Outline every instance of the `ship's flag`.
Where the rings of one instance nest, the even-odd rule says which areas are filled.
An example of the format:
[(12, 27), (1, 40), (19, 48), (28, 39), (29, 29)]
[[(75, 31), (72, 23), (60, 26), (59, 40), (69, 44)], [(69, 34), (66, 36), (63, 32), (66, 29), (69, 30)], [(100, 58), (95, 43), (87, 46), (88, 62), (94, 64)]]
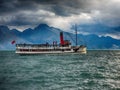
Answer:
[(10, 44), (15, 44), (16, 41), (14, 40), (10, 42), (12, 43)]

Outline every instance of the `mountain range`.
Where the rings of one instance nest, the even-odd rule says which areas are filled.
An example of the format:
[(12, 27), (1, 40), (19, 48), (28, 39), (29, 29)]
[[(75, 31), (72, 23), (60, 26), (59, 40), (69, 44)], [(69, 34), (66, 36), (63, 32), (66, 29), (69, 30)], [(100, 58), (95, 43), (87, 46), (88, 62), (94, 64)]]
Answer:
[[(48, 26), (47, 24), (41, 24), (39, 25), (33, 29), (29, 28), (25, 30), (22, 32), (18, 31), (17, 29), (13, 29), (11, 30), (6, 26), (1, 25), (0, 28), (0, 50), (15, 50), (15, 44), (14, 45), (10, 43), (14, 40), (16, 41), (16, 43), (23, 43), (38, 44), (45, 43), (47, 42), (52, 44), (53, 41), (57, 41), (57, 42), (61, 41), (59, 39), (59, 33), (62, 31), (64, 34), (64, 38), (71, 41), (74, 46), (75, 44), (75, 36), (74, 34), (69, 32), (65, 32), (57, 28)], [(106, 37), (103, 36), (99, 37), (98, 35), (92, 34), (86, 35), (78, 34), (78, 44), (82, 44), (86, 45), (88, 49), (119, 49), (120, 47), (120, 40), (116, 39), (113, 38), (108, 36)]]

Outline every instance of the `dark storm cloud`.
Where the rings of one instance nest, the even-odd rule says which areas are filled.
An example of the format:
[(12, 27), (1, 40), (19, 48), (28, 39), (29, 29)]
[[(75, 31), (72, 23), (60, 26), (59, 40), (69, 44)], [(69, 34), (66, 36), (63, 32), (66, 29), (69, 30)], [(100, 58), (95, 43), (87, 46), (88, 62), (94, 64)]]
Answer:
[[(71, 23), (84, 24), (89, 24), (94, 23), (98, 24), (99, 23), (103, 25), (106, 25), (111, 27), (120, 26), (120, 11), (119, 13), (120, 7), (120, 1), (118, 0), (0, 0), (0, 24), (11, 26), (20, 26), (24, 27), (24, 26), (28, 25), (32, 27), (41, 23), (47, 23), (47, 24), (64, 30), (64, 28), (69, 27), (70, 29)], [(96, 32), (105, 33), (111, 33), (108, 31), (103, 30), (105, 31), (99, 30)], [(89, 29), (91, 33), (93, 33), (95, 32)], [(114, 31), (116, 30), (114, 30), (112, 31), (116, 34)], [(57, 20), (57, 25), (56, 23)], [(89, 32), (88, 30), (87, 32)]]
[[(31, 10), (40, 9), (44, 9), (46, 10), (55, 12), (57, 15), (61, 15), (65, 16), (70, 14), (68, 13), (78, 13), (74, 11), (77, 11), (78, 9), (81, 10), (85, 9), (91, 6), (91, 2), (90, 4), (89, 0), (0, 0), (0, 13), (3, 14), (9, 13), (18, 12), (22, 10)], [(39, 7), (41, 4), (42, 6), (39, 9)]]
[[(5, 14), (16, 13), (22, 10), (32, 10), (36, 9), (36, 8), (33, 3), (29, 2), (28, 3), (29, 0), (26, 1), (26, 0), (23, 2), (21, 2), (17, 0), (0, 0), (0, 14)], [(33, 9), (33, 7), (34, 7), (34, 8)]]
[[(11, 25), (27, 25), (25, 24), (32, 25), (38, 23), (46, 22), (47, 23), (44, 19), (49, 17), (49, 14), (48, 16), (44, 14), (45, 15), (41, 15), (42, 13), (38, 15), (39, 14), (35, 15), (33, 14), (36, 13), (37, 13), (39, 9), (40, 10), (51, 12), (53, 12), (55, 15), (65, 17), (71, 16), (73, 14), (80, 14), (80, 12), (84, 12), (89, 11), (90, 13), (89, 7), (93, 6), (92, 5), (90, 1), (89, 3), (89, 0), (0, 0), (0, 24)], [(29, 11), (32, 13), (28, 14), (24, 13), (24, 12), (28, 12)], [(36, 22), (34, 21), (32, 22), (29, 20), (34, 19), (36, 20)], [(42, 19), (37, 19), (35, 18), (40, 18), (38, 17), (42, 17)]]
[[(110, 7), (112, 7), (110, 1), (114, 1), (115, 0), (110, 0), (108, 3), (108, 0), (0, 0), (0, 13), (1, 17), (3, 14), (3, 16), (8, 14), (11, 15), (11, 14), (13, 15), (20, 12), (25, 11), (33, 11), (33, 13), (36, 13), (37, 10), (43, 10), (52, 12), (59, 16), (70, 16), (72, 14), (77, 14), (75, 15), (82, 13), (91, 13), (91, 11), (98, 10), (103, 13), (102, 17), (103, 15), (103, 18), (106, 13), (108, 14), (112, 14), (111, 15), (116, 13), (118, 14), (116, 15), (120, 15), (118, 12), (118, 11), (120, 7), (119, 6), (117, 10), (113, 8)], [(116, 6), (115, 8), (117, 8)], [(119, 16), (115, 16), (117, 17)]]
[[(72, 14), (78, 14), (83, 11), (85, 11), (86, 7), (91, 5), (89, 1), (90, 0), (63, 0), (65, 1), (61, 0), (0, 0), (0, 24), (15, 25), (15, 24), (18, 25), (35, 24), (39, 22), (37, 19), (36, 22), (30, 23), (30, 20), (28, 19), (36, 18), (36, 16), (39, 17), (43, 17), (40, 21), (44, 21), (44, 17), (48, 17), (49, 16), (43, 15), (45, 16), (39, 15), (34, 15), (32, 14), (35, 13), (39, 10), (43, 10), (45, 11), (52, 12), (59, 16), (70, 16)], [(33, 13), (29, 14), (29, 15), (23, 12), (25, 11), (29, 11), (33, 12)], [(25, 15), (22, 15), (23, 14)]]

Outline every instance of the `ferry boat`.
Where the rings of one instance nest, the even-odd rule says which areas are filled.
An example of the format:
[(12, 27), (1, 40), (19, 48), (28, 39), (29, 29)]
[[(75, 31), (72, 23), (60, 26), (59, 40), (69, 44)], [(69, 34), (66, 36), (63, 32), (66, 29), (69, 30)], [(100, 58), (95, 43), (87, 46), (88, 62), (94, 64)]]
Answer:
[(86, 51), (87, 47), (84, 45), (77, 45), (77, 32), (76, 35), (76, 46), (72, 46), (71, 42), (68, 40), (64, 40), (63, 33), (64, 32), (60, 32), (60, 42), (58, 45), (56, 41), (53, 42), (53, 44), (46, 43), (44, 44), (16, 44), (16, 53), (19, 54), (23, 55), (24, 53), (24, 55), (29, 54), (47, 54), (54, 53), (52, 54), (57, 53), (59, 54), (60, 53), (75, 53), (86, 54), (87, 53), (87, 49)]

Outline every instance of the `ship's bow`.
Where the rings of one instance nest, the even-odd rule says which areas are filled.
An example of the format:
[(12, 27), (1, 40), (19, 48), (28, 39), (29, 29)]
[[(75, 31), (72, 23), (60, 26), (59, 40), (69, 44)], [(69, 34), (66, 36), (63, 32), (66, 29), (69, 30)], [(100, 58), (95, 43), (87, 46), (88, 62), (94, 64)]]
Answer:
[(87, 47), (82, 45), (82, 46), (79, 47), (78, 52), (82, 54), (86, 54), (87, 52)]

